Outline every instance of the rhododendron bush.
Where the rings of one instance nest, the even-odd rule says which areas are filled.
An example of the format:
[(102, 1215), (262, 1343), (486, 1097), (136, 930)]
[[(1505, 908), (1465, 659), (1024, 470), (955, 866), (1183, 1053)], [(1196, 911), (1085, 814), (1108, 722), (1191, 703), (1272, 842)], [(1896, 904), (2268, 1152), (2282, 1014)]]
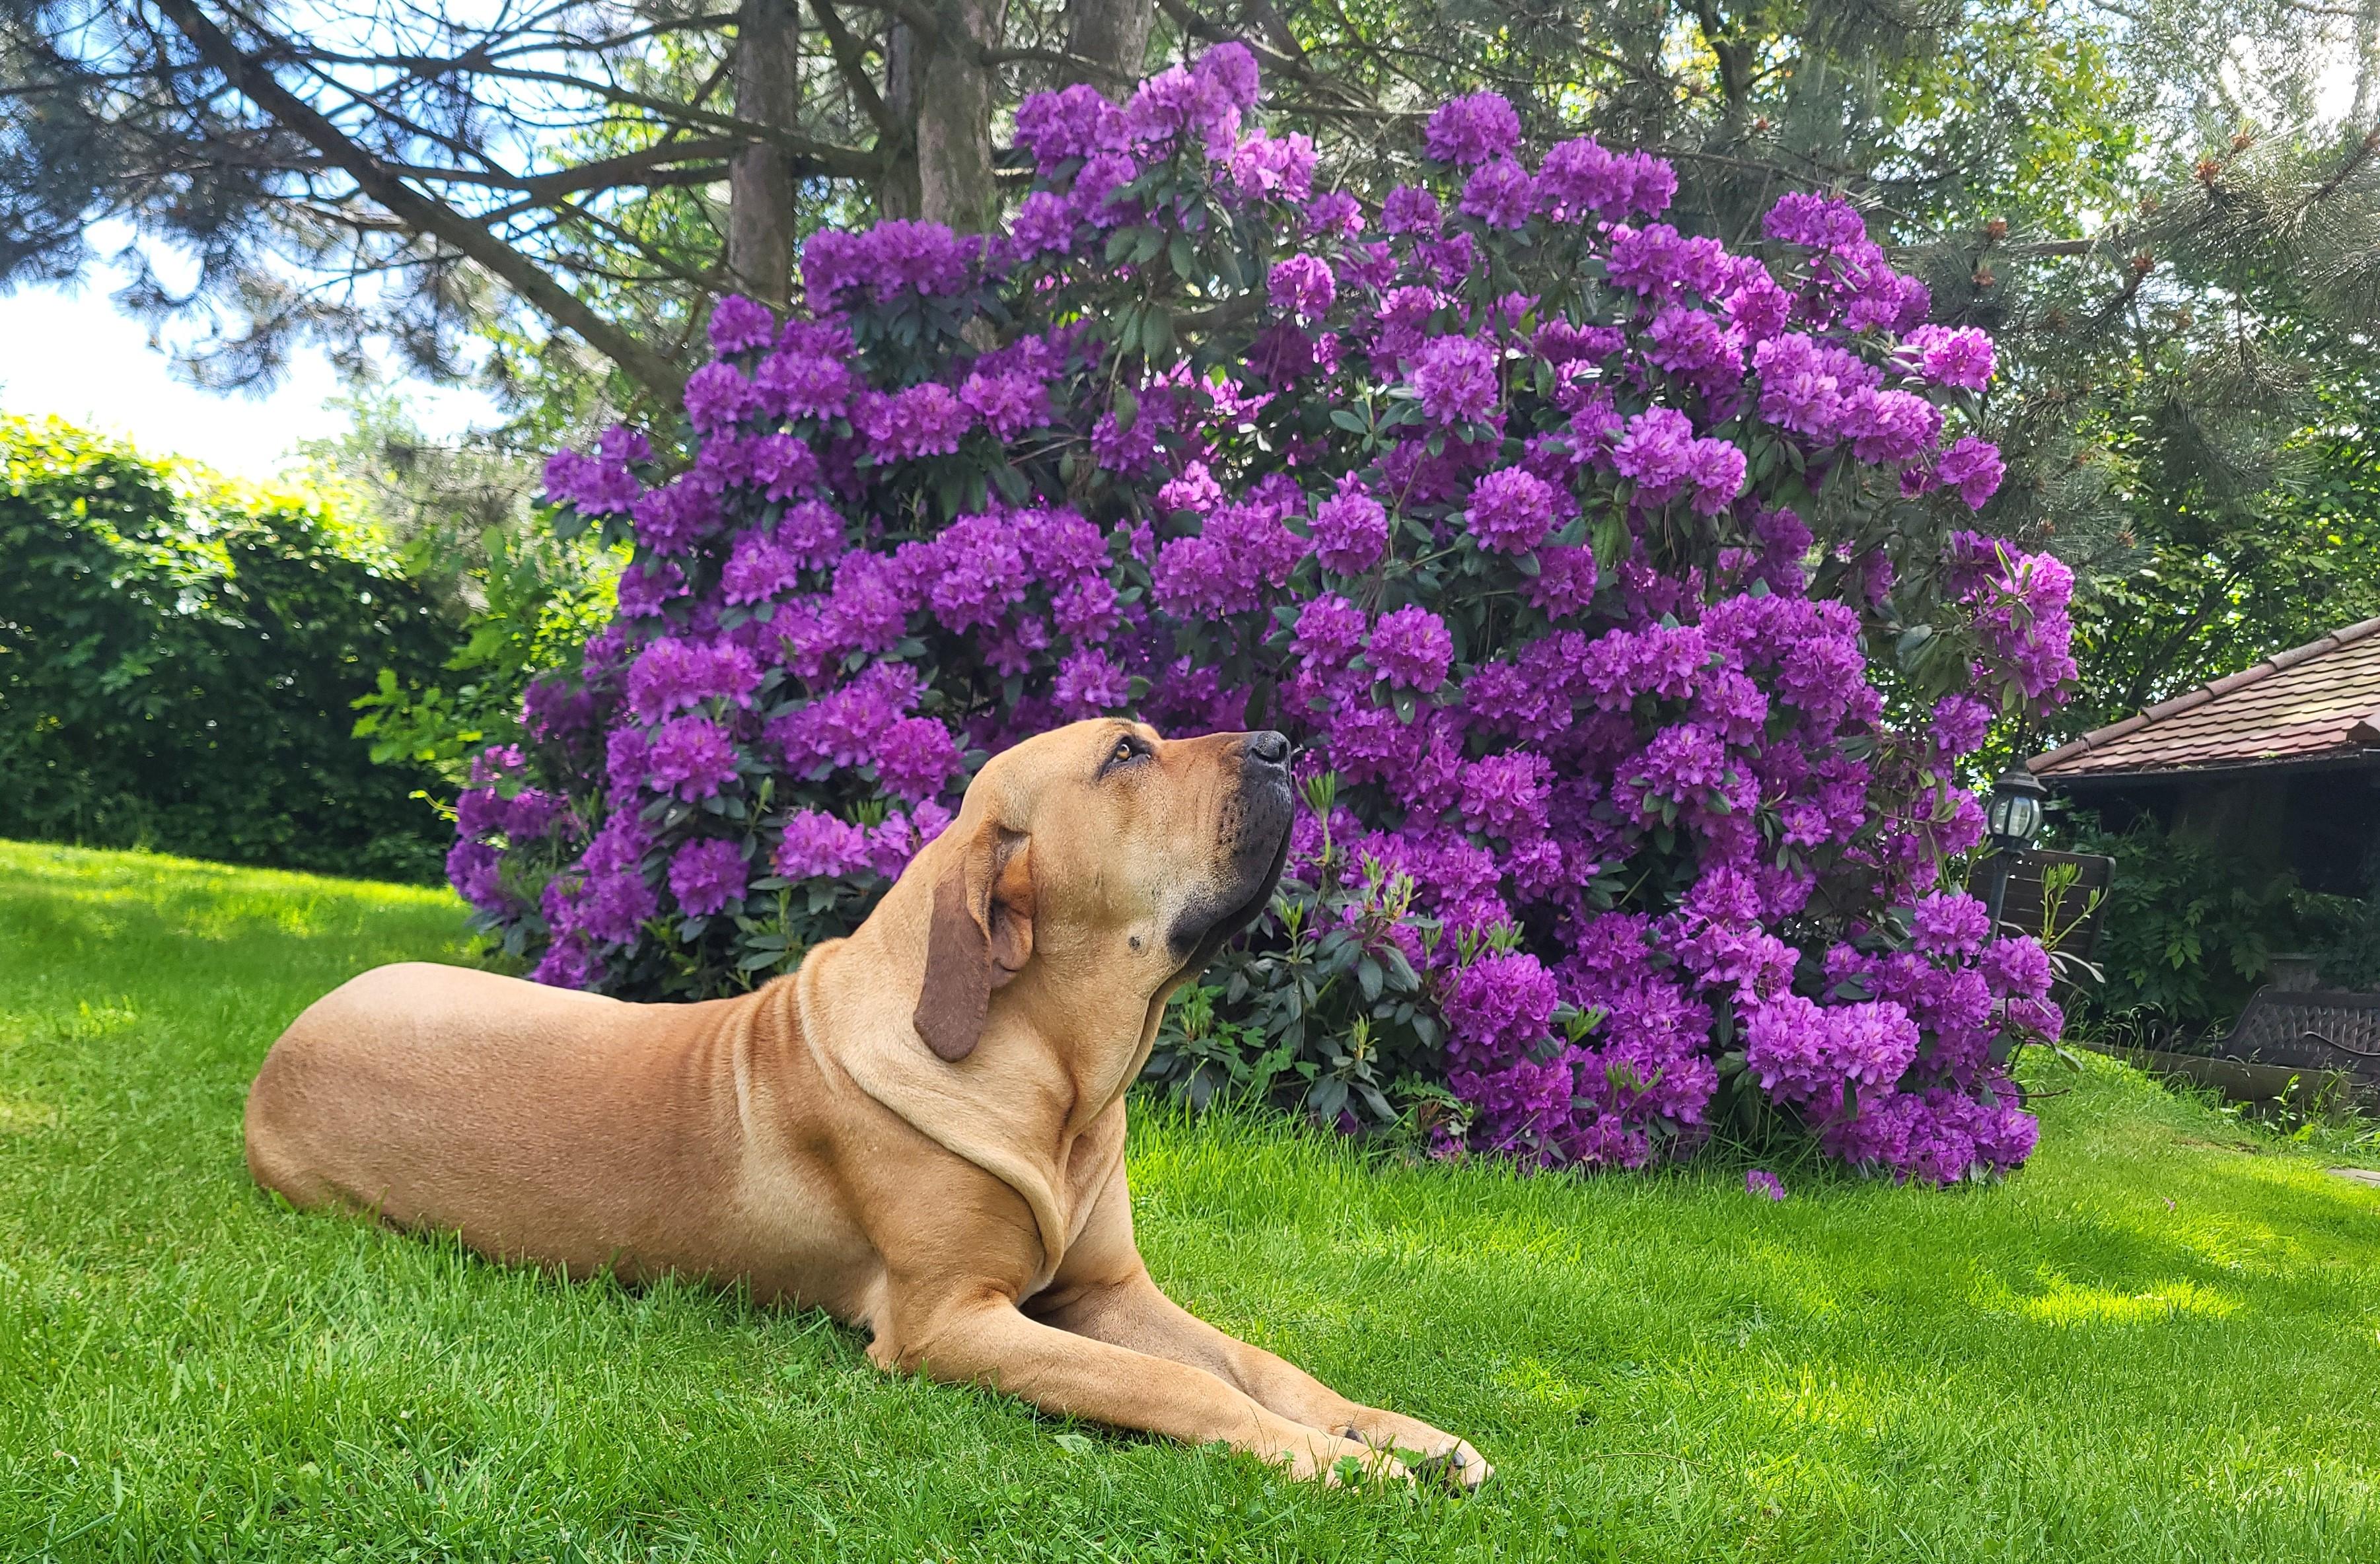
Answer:
[(1332, 188), (1306, 139), (1263, 129), (1253, 59), (1229, 43), (1112, 103), (1085, 86), (1026, 100), (1016, 124), (1038, 174), (1005, 233), (979, 239), (906, 221), (809, 240), (795, 318), (725, 299), (666, 453), (625, 429), (547, 468), (561, 522), (633, 542), (615, 619), (572, 668), (530, 685), (522, 746), (489, 750), (460, 806), (452, 879), (541, 981), (647, 998), (710, 996), (786, 971), (809, 943), (850, 927), (950, 812), (984, 757), (1052, 723), (1130, 712), (1173, 733), (1273, 726), (1295, 739), (1307, 798), (1281, 899), (1170, 1034), (1155, 1068), (1179, 1084), (1248, 1078), (1352, 1129), (1424, 1109), (1439, 1145), (1551, 1164), (1637, 1166), (1700, 1145), (1725, 1115), (1811, 1135), (1850, 1163), (1943, 1182), (2020, 1164), (2035, 1135), (2006, 1071), (2013, 1049), (2058, 1031), (2043, 951), (1995, 934), (1960, 882), (1982, 818), (1953, 773), (1995, 720), (2056, 698), (2068, 677), (2065, 570), (1963, 529), (2002, 472), (1973, 422), (1994, 370), (1986, 336), (1927, 324), (1925, 289), (1892, 270), (1845, 203), (1790, 194), (1768, 213), (1756, 255), (1662, 224), (1674, 176), (1658, 159), (1572, 139), (1525, 161), (1510, 105), (1481, 93), (1428, 117), (1417, 179), (1373, 207)]

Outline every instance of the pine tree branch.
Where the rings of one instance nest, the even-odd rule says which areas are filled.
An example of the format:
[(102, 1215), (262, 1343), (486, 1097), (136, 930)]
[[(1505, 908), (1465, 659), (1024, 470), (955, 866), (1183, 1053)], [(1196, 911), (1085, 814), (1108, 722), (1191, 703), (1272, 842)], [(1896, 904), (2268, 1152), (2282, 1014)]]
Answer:
[(891, 144), (901, 140), (904, 130), (890, 111), (867, 69), (864, 51), (830, 0), (811, 0), (811, 6), (827, 42), (840, 76), (860, 109), (877, 129), (880, 143)]
[[(871, 181), (882, 174), (883, 153), (849, 147), (742, 119), (731, 114), (703, 109), (686, 101), (661, 98), (563, 72), (526, 67), (477, 64), (471, 73), (500, 80), (571, 89), (613, 106), (646, 110), (671, 123), (705, 128), (741, 139), (768, 141), (791, 154), (805, 170), (831, 177)], [(452, 74), (458, 63), (440, 57), (402, 55), (326, 55), (292, 49), (289, 56), (380, 69), (403, 70), (428, 76)]]
[(676, 365), (602, 317), (529, 259), (448, 204), (413, 188), (341, 131), (329, 118), (294, 93), (200, 11), (193, 0), (154, 0), (158, 9), (229, 84), (281, 126), (306, 140), (355, 180), (359, 189), (406, 224), (444, 242), (502, 281), (555, 322), (577, 335), (650, 392), (674, 401), (685, 381)]

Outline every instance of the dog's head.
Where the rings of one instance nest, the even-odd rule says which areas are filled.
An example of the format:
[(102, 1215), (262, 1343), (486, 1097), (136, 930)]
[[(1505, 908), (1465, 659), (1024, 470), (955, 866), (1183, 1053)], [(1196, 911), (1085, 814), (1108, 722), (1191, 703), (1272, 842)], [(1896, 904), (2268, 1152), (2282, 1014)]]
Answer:
[(1030, 969), (1046, 977), (1039, 1003), (1133, 1004), (1148, 1013), (1265, 907), (1286, 856), (1293, 814), (1288, 740), (1277, 733), (1235, 733), (1170, 742), (1144, 724), (1096, 719), (1043, 734), (993, 758), (972, 782), (958, 818), (910, 867), (903, 880), (921, 878), (931, 892), (927, 956), (914, 1022), (922, 1039), (946, 1061), (965, 1058), (982, 1034), (993, 994)]

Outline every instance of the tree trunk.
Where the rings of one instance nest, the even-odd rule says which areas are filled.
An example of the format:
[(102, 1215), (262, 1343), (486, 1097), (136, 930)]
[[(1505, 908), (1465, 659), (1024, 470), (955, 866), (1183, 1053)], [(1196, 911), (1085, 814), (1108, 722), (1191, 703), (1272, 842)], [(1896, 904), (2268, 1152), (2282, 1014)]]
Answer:
[(983, 52), (1001, 43), (1006, 0), (946, 0), (938, 12), (944, 30), (924, 49), (917, 67), (914, 142), (918, 216), (965, 232), (984, 232), (996, 223), (1000, 204), (995, 182), (990, 128), (998, 84), (995, 68), (982, 58)]
[(884, 83), (881, 95), (890, 117), (898, 127), (902, 144), (880, 181), (877, 192), (880, 212), (888, 219), (915, 219), (921, 215), (918, 165), (915, 152), (922, 89), (923, 67), (929, 48), (910, 23), (896, 20), (887, 30), (884, 57)]
[[(795, 181), (791, 156), (780, 147), (756, 139), (742, 146), (730, 159), (727, 267), (736, 289), (781, 309), (789, 303), (795, 233)], [(784, 131), (797, 127), (799, 29), (790, 0), (745, 0), (738, 16), (733, 68), (738, 118)]]
[(2369, 131), (2380, 118), (2380, 0), (2364, 0), (2354, 19), (2353, 42), (2356, 74), (2355, 96), (2350, 111), (2350, 127), (2358, 131)]
[(1068, 53), (1092, 65), (1105, 67), (1104, 72), (1075, 68), (1066, 72), (1069, 81), (1086, 81), (1113, 96), (1142, 75), (1154, 13), (1154, 0), (1068, 0), (1065, 11)]

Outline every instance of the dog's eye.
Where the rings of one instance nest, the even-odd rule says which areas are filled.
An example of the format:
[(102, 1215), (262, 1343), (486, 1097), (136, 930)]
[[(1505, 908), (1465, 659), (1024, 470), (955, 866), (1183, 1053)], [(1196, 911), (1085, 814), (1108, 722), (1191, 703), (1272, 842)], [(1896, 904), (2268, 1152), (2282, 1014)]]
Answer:
[(1117, 767), (1132, 762), (1148, 753), (1146, 746), (1130, 735), (1119, 736), (1114, 746), (1109, 753), (1100, 768), (1102, 774)]

